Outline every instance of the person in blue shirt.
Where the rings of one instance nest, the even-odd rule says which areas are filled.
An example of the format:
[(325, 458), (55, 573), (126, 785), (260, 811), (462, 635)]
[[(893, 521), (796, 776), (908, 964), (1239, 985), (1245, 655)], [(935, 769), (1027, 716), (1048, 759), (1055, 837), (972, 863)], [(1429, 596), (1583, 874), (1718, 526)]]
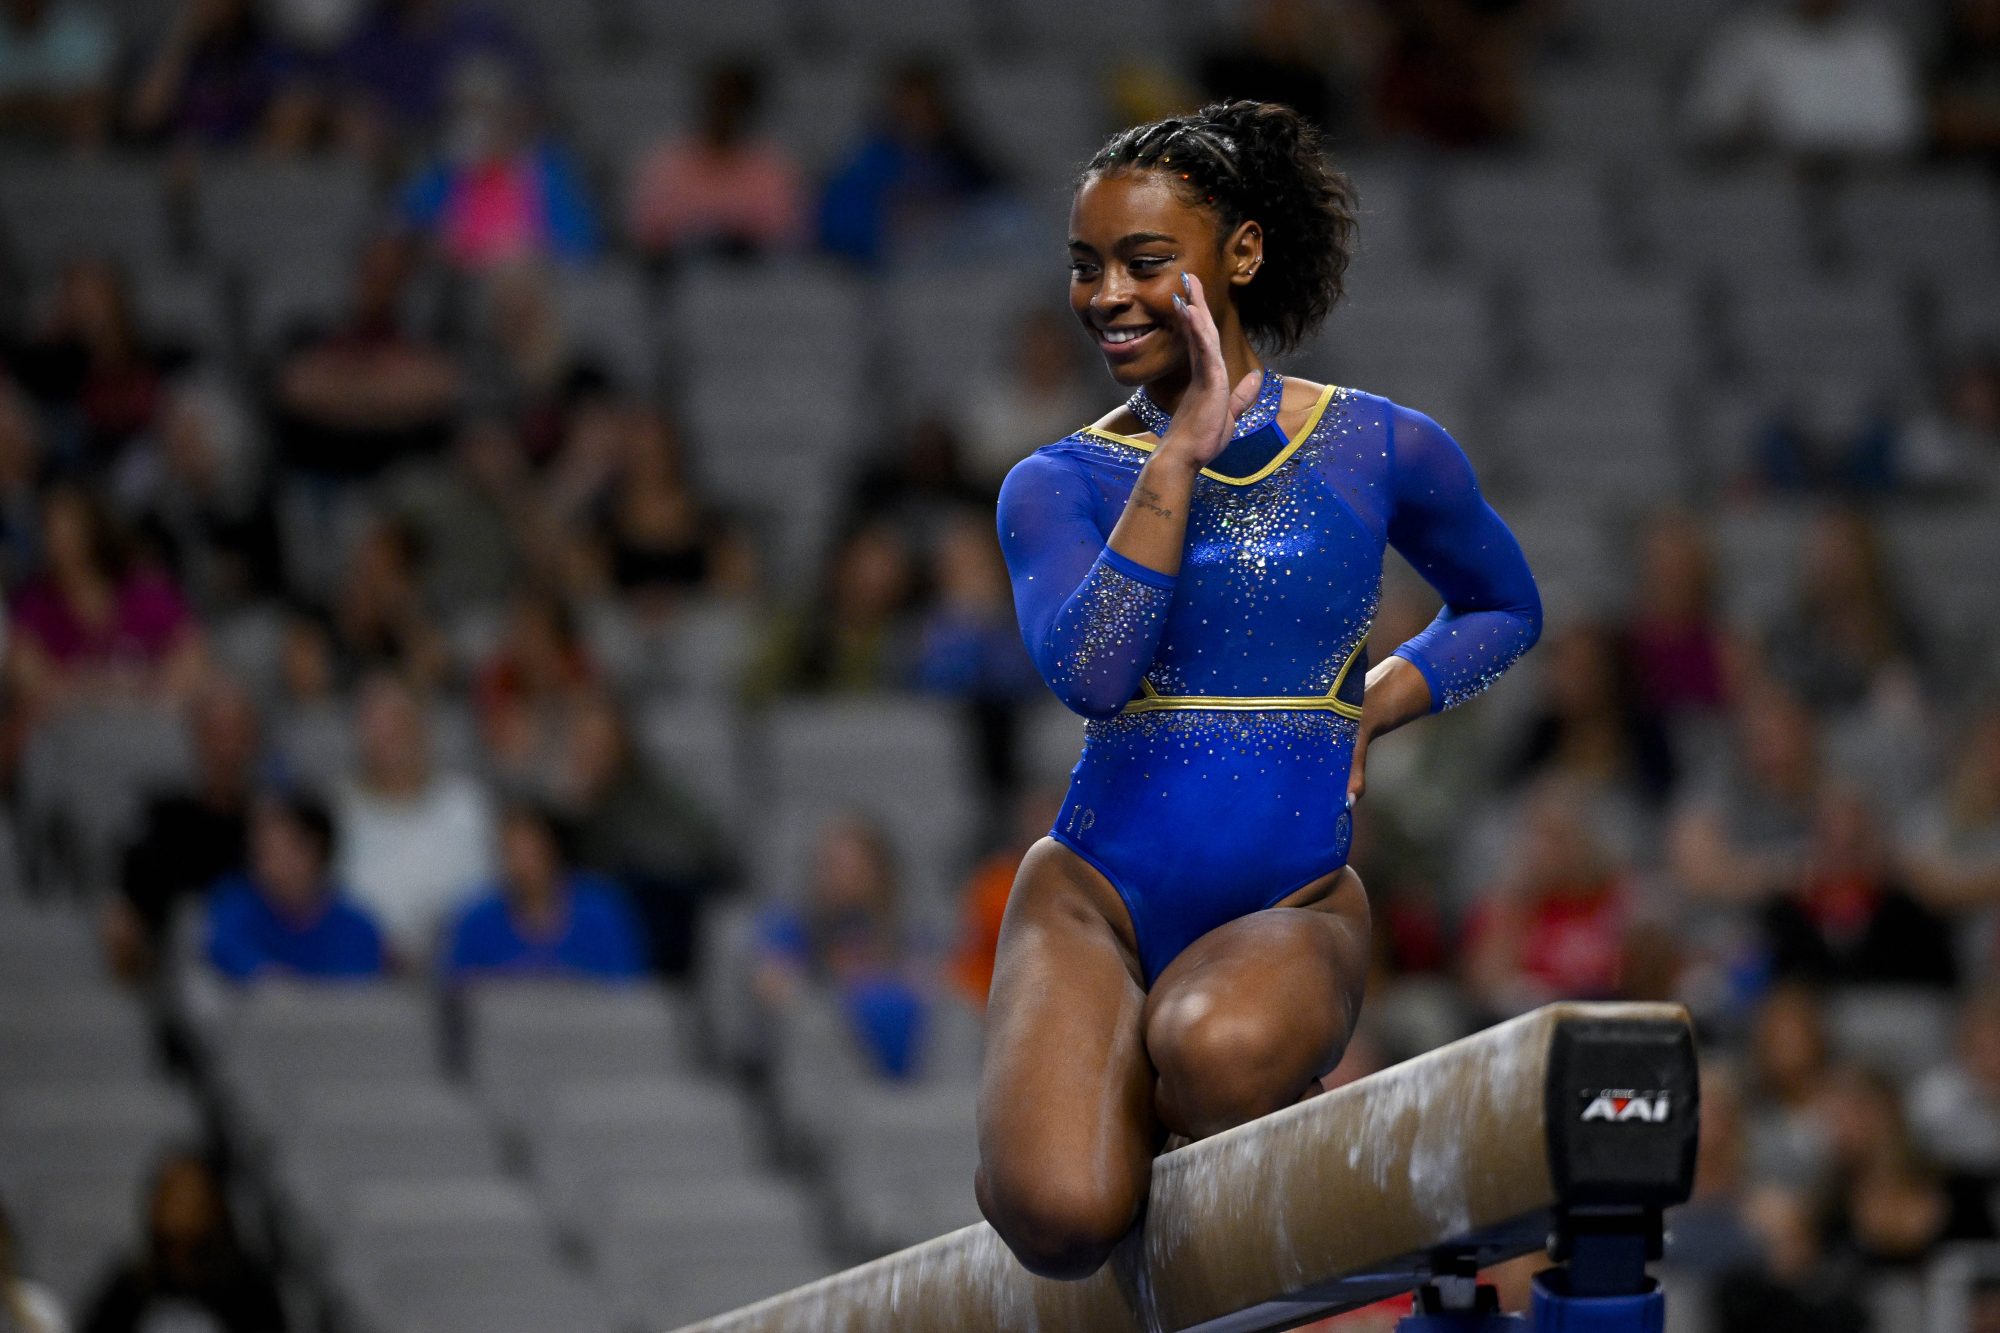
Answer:
[(330, 874), (333, 824), (324, 804), (306, 796), (282, 796), (264, 799), (252, 816), (249, 835), (249, 870), (220, 880), (210, 892), (207, 910), (208, 957), (215, 970), (239, 983), (275, 976), (329, 979), (374, 977), (386, 971), (381, 931), (369, 915), (345, 896)]
[(441, 967), (448, 978), (461, 980), (498, 975), (570, 976), (618, 982), (643, 976), (647, 967), (642, 928), (623, 891), (609, 878), (569, 866), (562, 832), (549, 812), (525, 803), (512, 806), (504, 816), (500, 832), (501, 877), (468, 905), (449, 932)]
[[(1099, 1268), (1146, 1201), (1152, 1157), (1170, 1135), (1201, 1139), (1318, 1093), (1354, 1030), (1369, 953), (1370, 914), (1359, 879), (1345, 865), (1371, 739), (1477, 695), (1536, 641), (1540, 598), (1517, 541), (1483, 498), (1463, 451), (1429, 416), (1370, 393), (1280, 375), (1262, 357), (1297, 348), (1339, 299), (1354, 226), (1354, 195), (1295, 111), (1241, 100), (1119, 132), (1085, 166), (1070, 214), (1070, 304), (1116, 381), (1133, 392), (1123, 407), (1016, 464), (999, 494), (998, 528), (1027, 648), (1056, 697), (1087, 719), (1083, 752), (1053, 829), (1024, 857), (1001, 928), (988, 1012), (975, 1190), (984, 1213), (1023, 1264), (1041, 1275), (1075, 1279)], [(1394, 546), (1444, 598), (1432, 625), (1371, 665), (1368, 645), (1386, 547)]]

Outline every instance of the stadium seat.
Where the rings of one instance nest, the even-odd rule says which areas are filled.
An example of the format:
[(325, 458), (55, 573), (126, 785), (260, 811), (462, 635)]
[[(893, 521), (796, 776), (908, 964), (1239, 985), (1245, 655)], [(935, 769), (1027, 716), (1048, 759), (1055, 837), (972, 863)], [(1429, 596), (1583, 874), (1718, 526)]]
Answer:
[[(73, 909), (12, 904), (0, 920), (0, 1000), (6, 1007), (0, 1014), (33, 1028), (32, 1007), (48, 1004), (113, 1007), (123, 1001), (105, 968), (102, 948), (90, 918)], [(0, 1073), (17, 1068), (0, 1055)], [(31, 1031), (20, 1039), (33, 1041)]]
[(307, 268), (345, 274), (350, 259), (375, 221), (376, 201), (367, 173), (359, 163), (344, 165), (328, 161), (280, 162), (253, 155), (206, 162), (196, 181), (197, 223), (204, 253), (213, 262), (262, 278), (275, 272), (295, 273)]
[(720, 821), (727, 830), (739, 829), (746, 810), (749, 787), (744, 762), (742, 730), (733, 705), (711, 694), (693, 690), (689, 696), (666, 695), (645, 702), (636, 721), (638, 746), (644, 760), (698, 802), (705, 813)]
[(533, 1171), (553, 1216), (578, 1235), (599, 1235), (606, 1224), (605, 1204), (619, 1188), (646, 1188), (670, 1199), (714, 1181), (755, 1175), (758, 1155), (748, 1105), (732, 1086), (683, 1074), (671, 1076), (627, 1076), (569, 1079), (548, 1086), (522, 1127)]
[(858, 1089), (834, 1125), (829, 1154), (832, 1183), (843, 1226), (873, 1248), (896, 1249), (981, 1220), (971, 1184), (978, 1159), (974, 1089), (964, 1087), (904, 1088), (871, 1085)]
[(595, 1251), (603, 1280), (619, 1295), (619, 1304), (629, 1319), (646, 1328), (672, 1328), (825, 1276), (835, 1268), (820, 1243), (809, 1205), (794, 1187), (768, 1178), (743, 1178), (665, 1193), (641, 1184), (617, 1191), (607, 1205)]
[(565, 103), (577, 147), (593, 161), (607, 170), (622, 192), (603, 201), (610, 233), (625, 236), (626, 207), (633, 176), (648, 150), (691, 129), (696, 110), (694, 89), (686, 71), (648, 61), (612, 60), (575, 68), (566, 89)]
[(300, 1090), (310, 1083), (381, 1079), (421, 1081), (438, 1077), (442, 1067), (437, 1018), (427, 995), (385, 982), (320, 985), (264, 981), (249, 989), (210, 1038), (218, 1058), (218, 1072), (226, 1106), (236, 1123), (267, 1129), (280, 1117), (293, 1113)]
[(365, 1265), (360, 1275), (349, 1283), (366, 1333), (547, 1333), (558, 1328), (566, 1333), (625, 1333), (599, 1287), (550, 1255), (537, 1254), (512, 1257), (483, 1256), (414, 1258), (391, 1255)]
[(693, 1067), (691, 1020), (685, 1000), (649, 984), (620, 986), (533, 980), (516, 982), (491, 981), (470, 986), (464, 994), (470, 1076), (483, 1101), (508, 1125), (519, 1128), (534, 1102), (567, 1079), (648, 1075), (665, 1077)]
[(1750, 382), (1785, 386), (1814, 379), (1861, 381), (1877, 387), (1908, 383), (1914, 376), (1917, 347), (1908, 293), (1898, 281), (1759, 282), (1731, 292), (1730, 321)]
[(166, 267), (174, 256), (175, 247), (168, 218), (165, 175), (160, 163), (122, 158), (45, 161), (28, 157), (0, 159), (0, 226), (8, 253), (31, 275), (50, 275), (71, 259), (106, 255), (134, 270)]
[(1620, 247), (1609, 226), (1604, 186), (1591, 167), (1538, 167), (1518, 162), (1502, 162), (1487, 166), (1463, 166), (1446, 173), (1441, 183), (1442, 203), (1455, 253), (1487, 272), (1501, 272), (1556, 261), (1565, 269), (1613, 270), (1621, 259)]
[(612, 39), (623, 49), (630, 44), (651, 54), (681, 62), (775, 48), (783, 49), (795, 33), (799, 7), (794, 0), (741, 0), (725, 5), (687, 3), (683, 0), (607, 0)]
[(1690, 497), (1694, 478), (1688, 464), (1686, 436), (1670, 392), (1656, 382), (1644, 379), (1624, 385), (1587, 381), (1520, 395), (1496, 408), (1492, 440), (1494, 453), (1507, 460), (1506, 470), (1491, 483), (1494, 489), (1526, 496), (1560, 495), (1595, 509), (1653, 509)]
[(1837, 218), (1844, 257), (1865, 269), (1915, 275), (1946, 284), (1971, 282), (1982, 286), (1990, 297), (1993, 282), (2000, 279), (2000, 203), (1990, 178), (1978, 171), (1929, 171), (1901, 176), (1853, 181), (1837, 197)]
[(1819, 260), (1817, 239), (1808, 233), (1804, 200), (1796, 180), (1780, 172), (1744, 171), (1731, 174), (1656, 172), (1645, 181), (1638, 196), (1639, 230), (1648, 257), (1663, 275), (1718, 275), (1731, 280), (1747, 277), (1762, 281), (1803, 280)]
[[(107, 983), (100, 989), (88, 989), (65, 977), (71, 989), (22, 993), (13, 1001), (0, 1001), (0, 1085), (22, 1089), (40, 1084), (144, 1079), (154, 1071), (156, 1060), (148, 1015), (133, 997)], [(95, 958), (77, 965), (94, 970)], [(11, 932), (15, 926), (11, 919), (0, 930)], [(0, 970), (6, 967), (5, 955), (0, 955)], [(0, 983), (0, 995), (8, 992)]]
[(1698, 304), (1687, 284), (1666, 280), (1607, 283), (1600, 277), (1589, 280), (1527, 283), (1521, 301), (1513, 310), (1525, 332), (1531, 363), (1541, 375), (1578, 380), (1597, 375), (1619, 378), (1647, 372), (1669, 380), (1689, 380), (1708, 365)]
[(88, 1171), (44, 1177), (26, 1196), (7, 1198), (18, 1230), (22, 1262), (17, 1269), (48, 1285), (67, 1309), (80, 1310), (93, 1298), (111, 1265), (137, 1249), (142, 1235), (144, 1179), (123, 1171)]
[(136, 1208), (137, 1188), (164, 1150), (198, 1144), (200, 1117), (188, 1096), (175, 1085), (137, 1079), (130, 1073), (119, 1079), (9, 1086), (0, 1090), (0, 1184), (9, 1194), (33, 1194), (38, 1186), (81, 1176), (122, 1179), (130, 1183)]

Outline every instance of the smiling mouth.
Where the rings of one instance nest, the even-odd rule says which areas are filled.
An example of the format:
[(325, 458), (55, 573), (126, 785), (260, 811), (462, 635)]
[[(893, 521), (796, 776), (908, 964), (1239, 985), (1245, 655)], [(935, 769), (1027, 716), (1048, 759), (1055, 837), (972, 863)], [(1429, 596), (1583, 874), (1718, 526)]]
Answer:
[(1144, 339), (1159, 329), (1159, 325), (1150, 323), (1145, 325), (1123, 326), (1096, 329), (1095, 333), (1100, 343), (1107, 348), (1128, 348)]

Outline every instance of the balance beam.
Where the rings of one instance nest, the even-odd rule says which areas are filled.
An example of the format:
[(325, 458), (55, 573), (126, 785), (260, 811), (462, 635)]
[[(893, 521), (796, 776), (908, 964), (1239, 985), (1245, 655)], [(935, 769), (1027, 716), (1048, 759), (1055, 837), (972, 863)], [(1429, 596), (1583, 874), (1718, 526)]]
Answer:
[(1076, 1283), (1040, 1279), (1021, 1268), (989, 1225), (969, 1227), (683, 1330), (687, 1333), (1136, 1333), (1251, 1333), (1288, 1327), (1412, 1289), (1442, 1270), (1484, 1265), (1540, 1250), (1577, 1217), (1637, 1212), (1657, 1231), (1659, 1210), (1685, 1199), (1691, 1184), (1697, 1115), (1693, 1041), (1685, 1010), (1669, 1004), (1563, 1004), (1545, 1007), (1329, 1093), (1157, 1158), (1145, 1216), (1100, 1272)]

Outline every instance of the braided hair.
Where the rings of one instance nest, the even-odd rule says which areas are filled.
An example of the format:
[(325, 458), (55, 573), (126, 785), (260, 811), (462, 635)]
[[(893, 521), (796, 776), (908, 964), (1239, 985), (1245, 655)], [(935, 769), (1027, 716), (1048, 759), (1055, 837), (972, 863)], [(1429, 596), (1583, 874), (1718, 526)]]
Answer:
[(1234, 291), (1245, 332), (1262, 351), (1275, 354), (1293, 350), (1317, 328), (1340, 298), (1354, 242), (1356, 199), (1351, 181), (1327, 162), (1317, 129), (1284, 104), (1237, 100), (1122, 130), (1111, 137), (1087, 163), (1076, 182), (1079, 188), (1093, 177), (1131, 171), (1157, 171), (1188, 205), (1214, 210), (1226, 236), (1245, 220), (1256, 220), (1265, 235), (1264, 261), (1250, 281)]

